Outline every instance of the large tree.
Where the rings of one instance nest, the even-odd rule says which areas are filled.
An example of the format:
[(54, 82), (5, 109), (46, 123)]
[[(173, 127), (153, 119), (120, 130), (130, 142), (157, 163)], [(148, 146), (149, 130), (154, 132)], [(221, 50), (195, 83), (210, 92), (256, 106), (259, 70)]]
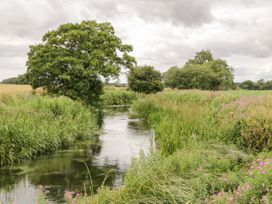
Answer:
[(95, 21), (82, 21), (84, 22), (74, 24), (70, 23), (64, 24), (60, 26), (56, 29), (48, 32), (42, 37), (42, 43), (36, 45), (30, 46), (30, 50), (28, 54), (27, 68), (27, 76), (30, 83), (34, 89), (40, 87), (46, 88), (49, 93), (65, 95), (73, 99), (79, 99), (89, 104), (95, 104), (102, 92), (103, 83), (103, 79), (118, 76), (121, 68), (132, 68), (136, 60), (128, 54), (132, 51), (132, 46), (128, 45), (122, 43), (121, 39), (116, 36), (113, 28), (110, 23), (98, 23)]
[(145, 93), (147, 94), (154, 93), (158, 92), (163, 90), (162, 77), (161, 73), (158, 71), (153, 68), (155, 67), (149, 66), (140, 66), (131, 69), (128, 75), (128, 84), (130, 89), (136, 92)]

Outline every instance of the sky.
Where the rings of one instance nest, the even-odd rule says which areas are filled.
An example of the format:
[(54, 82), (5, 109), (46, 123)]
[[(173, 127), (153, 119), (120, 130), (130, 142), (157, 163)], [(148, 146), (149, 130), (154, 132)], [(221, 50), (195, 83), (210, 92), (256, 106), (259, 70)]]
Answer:
[(0, 80), (26, 73), (26, 63), (29, 46), (40, 42), (44, 33), (57, 27), (61, 24), (70, 22), (75, 23), (84, 20), (96, 20), (100, 22), (110, 22), (114, 27), (117, 35), (126, 43), (133, 45), (133, 50), (132, 54), (137, 60), (138, 65), (151, 65), (162, 72), (175, 65), (181, 66), (197, 52), (203, 49), (210, 49), (215, 57), (227, 60), (228, 64), (234, 68), (235, 81), (240, 82), (248, 79), (255, 81), (259, 79), (272, 80), (272, 0), (267, 0), (0, 0)]

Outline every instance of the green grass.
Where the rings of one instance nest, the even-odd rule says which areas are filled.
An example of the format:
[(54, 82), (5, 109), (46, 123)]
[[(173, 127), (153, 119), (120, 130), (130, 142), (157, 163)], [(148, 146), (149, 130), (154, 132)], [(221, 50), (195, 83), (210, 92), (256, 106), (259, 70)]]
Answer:
[(65, 97), (52, 98), (45, 96), (35, 96), (28, 94), (17, 96), (2, 96), (0, 100), (0, 166), (15, 163), (34, 158), (42, 154), (55, 152), (56, 150), (68, 147), (76, 141), (85, 139), (95, 136), (97, 127), (95, 115), (88, 108), (83, 106), (81, 103), (73, 101)]

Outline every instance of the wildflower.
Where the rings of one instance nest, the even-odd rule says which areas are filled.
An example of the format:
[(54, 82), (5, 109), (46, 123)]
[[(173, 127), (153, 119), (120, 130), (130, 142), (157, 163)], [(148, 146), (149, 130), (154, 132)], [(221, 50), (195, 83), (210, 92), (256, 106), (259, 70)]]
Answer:
[(65, 191), (65, 195), (64, 196), (67, 201), (74, 199), (73, 198), (73, 192)]
[(266, 171), (264, 170), (260, 172), (262, 173), (260, 174), (266, 174)]
[(266, 164), (266, 162), (260, 160), (258, 163), (258, 167), (264, 167)]

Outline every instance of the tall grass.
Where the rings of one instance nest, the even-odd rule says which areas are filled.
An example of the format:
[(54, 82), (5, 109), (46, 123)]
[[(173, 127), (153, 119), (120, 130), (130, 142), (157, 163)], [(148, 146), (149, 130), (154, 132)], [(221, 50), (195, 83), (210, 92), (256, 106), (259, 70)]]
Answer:
[(147, 156), (142, 156), (139, 160), (135, 160), (133, 164), (126, 174), (124, 187), (113, 190), (103, 187), (95, 197), (87, 199), (93, 203), (270, 203), (272, 199), (271, 192), (272, 183), (271, 179), (272, 161), (271, 153), (262, 153), (271, 150), (272, 132), (272, 116), (271, 112), (272, 102), (270, 92), (262, 91), (238, 91), (218, 92), (196, 91), (170, 91), (144, 97), (133, 104), (133, 110), (137, 113), (155, 129), (157, 151)]
[(106, 87), (106, 88), (103, 95), (101, 97), (103, 105), (106, 106), (124, 105), (130, 105), (134, 101), (137, 99), (137, 94), (131, 91), (128, 91), (123, 89), (119, 89), (115, 88), (116, 89)]
[(144, 118), (155, 129), (157, 146), (161, 150), (163, 154), (168, 155), (181, 148), (190, 146), (197, 142), (211, 142), (225, 144), (235, 144), (241, 148), (246, 147), (246, 148), (256, 150), (271, 149), (272, 133), (272, 114), (270, 114), (272, 109), (271, 94), (268, 92), (234, 91), (224, 92), (188, 91), (174, 92), (170, 91), (158, 95), (154, 95), (138, 100), (133, 106), (133, 110), (138, 113), (140, 117)]
[(18, 96), (2, 96), (0, 99), (0, 166), (35, 158), (36, 157), (41, 154), (53, 152), (58, 149), (67, 147), (77, 140), (85, 139), (94, 136), (96, 129), (96, 120), (95, 116), (88, 108), (83, 106), (81, 103), (73, 101), (65, 97), (52, 98), (45, 96), (36, 96), (26, 94)]

